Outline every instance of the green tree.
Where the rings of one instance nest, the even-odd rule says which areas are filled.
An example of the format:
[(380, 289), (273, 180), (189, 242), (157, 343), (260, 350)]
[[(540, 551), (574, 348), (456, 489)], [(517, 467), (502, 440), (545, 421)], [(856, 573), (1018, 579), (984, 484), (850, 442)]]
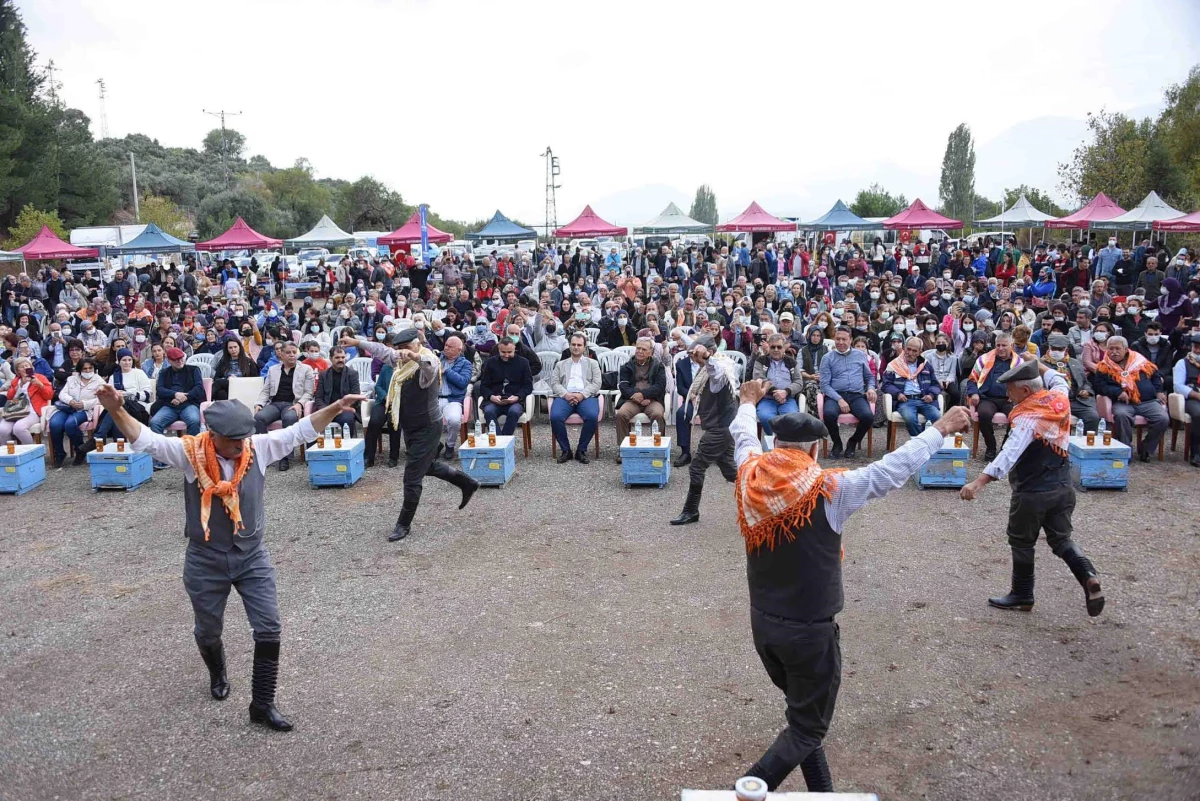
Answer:
[(894, 196), (889, 193), (879, 184), (873, 184), (867, 189), (859, 191), (849, 209), (855, 214), (861, 217), (890, 217), (900, 212), (909, 205), (904, 195), (900, 194)]
[(186, 238), (191, 228), (191, 222), (187, 215), (181, 211), (175, 203), (167, 198), (155, 195), (144, 195), (139, 202), (139, 215), (141, 223), (153, 223), (168, 234), (181, 238)]
[(11, 250), (26, 244), (40, 232), (43, 226), (49, 226), (52, 231), (65, 240), (68, 235), (65, 227), (55, 211), (48, 212), (39, 210), (29, 204), (22, 208), (9, 228), (7, 239), (0, 245), (0, 249)]
[(719, 219), (715, 194), (708, 185), (704, 184), (697, 188), (695, 197), (687, 215), (698, 221), (715, 225)]
[(291, 217), (299, 232), (309, 230), (332, 206), (332, 192), (325, 186), (313, 181), (311, 165), (304, 159), (299, 159), (293, 167), (260, 174), (263, 184), (270, 193), (274, 206)]
[(974, 173), (976, 157), (969, 127), (963, 122), (949, 135), (943, 161), (939, 189), (939, 193), (945, 215), (953, 218), (967, 221), (972, 219), (972, 215), (978, 213), (975, 190), (975, 177)]
[(402, 197), (374, 178), (365, 176), (339, 190), (334, 202), (335, 219), (339, 226), (348, 231), (363, 230), (391, 230), (401, 225), (413, 209), (404, 204)]
[(219, 160), (224, 158), (232, 162), (241, 160), (245, 147), (246, 137), (232, 128), (216, 128), (209, 131), (205, 136), (202, 142), (203, 151), (206, 155)]
[(1060, 187), (1064, 192), (1082, 204), (1100, 192), (1104, 192), (1122, 207), (1130, 208), (1138, 204), (1152, 187), (1147, 172), (1149, 142), (1153, 133), (1153, 123), (1148, 119), (1138, 122), (1122, 114), (1102, 112), (1088, 116), (1088, 125), (1091, 141), (1083, 143), (1074, 151), (1071, 161), (1059, 165)]
[(263, 194), (255, 191), (243, 185), (239, 185), (231, 189), (208, 196), (201, 202), (197, 216), (197, 228), (201, 239), (208, 239), (217, 236), (233, 224), (238, 216), (242, 217), (248, 225), (264, 234), (269, 234), (268, 226), (273, 226), (272, 209)]

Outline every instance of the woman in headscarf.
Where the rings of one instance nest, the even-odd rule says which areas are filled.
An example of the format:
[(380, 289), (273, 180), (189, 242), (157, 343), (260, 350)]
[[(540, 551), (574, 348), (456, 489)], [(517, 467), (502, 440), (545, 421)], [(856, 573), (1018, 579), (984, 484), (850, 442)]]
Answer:
[(805, 335), (805, 340), (797, 359), (801, 364), (801, 368), (803, 383), (803, 390), (806, 400), (806, 409), (817, 409), (817, 396), (820, 390), (820, 365), (828, 351), (824, 344), (825, 339), (824, 332), (821, 328), (815, 326), (810, 328)]
[(1184, 292), (1181, 284), (1176, 278), (1164, 278), (1160, 297), (1157, 304), (1158, 312), (1157, 321), (1161, 324), (1163, 332), (1169, 336), (1178, 329), (1181, 319), (1195, 317), (1194, 304)]
[[(145, 425), (149, 422), (148, 404), (154, 399), (156, 384), (136, 364), (131, 349), (121, 348), (116, 351), (118, 368), (107, 382), (124, 395), (126, 410)], [(94, 432), (94, 437), (100, 439), (110, 439), (116, 435), (117, 429), (115, 424), (107, 413), (103, 412)]]

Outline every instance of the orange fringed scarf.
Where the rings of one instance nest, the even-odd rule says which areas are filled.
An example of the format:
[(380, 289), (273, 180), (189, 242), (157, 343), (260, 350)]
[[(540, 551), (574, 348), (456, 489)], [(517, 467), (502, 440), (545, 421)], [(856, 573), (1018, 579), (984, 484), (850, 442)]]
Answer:
[(1106, 354), (1097, 366), (1097, 370), (1107, 375), (1117, 383), (1128, 393), (1131, 403), (1137, 404), (1141, 402), (1140, 392), (1138, 388), (1138, 380), (1144, 374), (1148, 379), (1157, 369), (1155, 365), (1140, 354), (1130, 350), (1127, 354), (1127, 360), (1124, 368), (1117, 364)]
[(808, 523), (818, 501), (831, 499), (837, 485), (837, 474), (843, 470), (824, 470), (804, 451), (784, 447), (750, 457), (740, 468), (737, 480), (738, 521), (749, 553), (765, 545), (772, 551), (781, 535), (791, 542), (794, 538), (793, 530)]
[(1040, 390), (1014, 406), (1008, 416), (1013, 425), (1023, 418), (1028, 418), (1032, 423), (1035, 437), (1039, 438), (1061, 456), (1067, 456), (1070, 428), (1070, 403), (1065, 393)]
[(207, 543), (210, 536), (209, 527), (212, 499), (214, 495), (220, 498), (233, 525), (235, 534), (245, 528), (240, 513), (239, 485), (253, 462), (253, 449), (248, 442), (236, 463), (233, 478), (229, 482), (223, 479), (215, 448), (210, 433), (206, 431), (194, 437), (186, 436), (181, 437), (186, 457), (193, 468), (201, 491), (201, 523)]

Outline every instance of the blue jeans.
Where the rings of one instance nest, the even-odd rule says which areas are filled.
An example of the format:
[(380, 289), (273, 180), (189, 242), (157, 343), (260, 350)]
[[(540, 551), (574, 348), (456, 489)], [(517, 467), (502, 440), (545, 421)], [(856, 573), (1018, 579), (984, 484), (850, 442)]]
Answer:
[(524, 412), (522, 404), (516, 403), (505, 405), (498, 405), (488, 401), (483, 404), (484, 417), (487, 423), (495, 422), (501, 416), (505, 417), (504, 423), (498, 434), (503, 436), (511, 436), (515, 431), (520, 417)]
[(769, 421), (777, 416), (792, 413), (799, 412), (798, 400), (790, 397), (781, 404), (770, 397), (764, 397), (757, 405), (756, 409), (759, 422), (765, 435), (774, 435)]
[(198, 405), (186, 404), (178, 407), (169, 405), (161, 407), (152, 417), (150, 423), (151, 430), (159, 434), (163, 434), (167, 427), (181, 419), (187, 426), (187, 434), (194, 436), (200, 433), (200, 411)]
[(562, 398), (555, 398), (551, 406), (550, 417), (553, 434), (563, 452), (572, 453), (565, 423), (567, 418), (574, 414), (579, 414), (583, 421), (578, 450), (585, 453), (588, 444), (595, 434), (599, 410), (598, 398), (594, 396), (583, 400), (574, 407)]
[(74, 449), (78, 452), (83, 444), (83, 434), (78, 427), (88, 419), (87, 412), (83, 410), (74, 411), (68, 414), (59, 409), (50, 420), (50, 435), (55, 458), (58, 459), (65, 458), (65, 452), (63, 438), (65, 433), (70, 440)]
[(920, 399), (915, 399), (899, 404), (896, 410), (904, 420), (908, 433), (912, 437), (918, 436), (922, 431), (918, 421), (918, 415), (925, 417), (926, 421), (931, 423), (935, 422), (940, 418), (941, 414), (936, 403), (927, 403)]

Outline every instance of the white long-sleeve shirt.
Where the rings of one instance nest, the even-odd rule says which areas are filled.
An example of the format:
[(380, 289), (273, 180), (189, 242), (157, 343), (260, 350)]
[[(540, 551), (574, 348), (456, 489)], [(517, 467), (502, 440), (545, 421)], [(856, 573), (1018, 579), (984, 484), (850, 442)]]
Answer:
[[(269, 465), (289, 456), (297, 446), (316, 439), (317, 433), (313, 428), (309, 417), (304, 417), (295, 425), (251, 437), (251, 445), (254, 449), (254, 465), (265, 475)], [(183, 470), (186, 482), (196, 482), (196, 474), (184, 451), (182, 440), (177, 437), (167, 437), (156, 433), (143, 424), (140, 436), (132, 443), (133, 451), (151, 454), (155, 460)], [(236, 462), (217, 455), (223, 479), (231, 481), (236, 467)]]
[[(1025, 450), (1032, 442), (1034, 438), (1035, 421), (1029, 418), (1023, 418), (1010, 425), (1010, 430), (1003, 447), (997, 458), (984, 468), (983, 472), (995, 480), (1003, 479), (1009, 473)], [(1048, 391), (1057, 392), (1069, 397), (1069, 384), (1060, 373), (1050, 370), (1043, 375), (1043, 382)]]
[[(944, 436), (931, 427), (879, 460), (867, 466), (840, 474), (831, 500), (824, 501), (824, 509), (828, 523), (834, 531), (840, 534), (849, 517), (873, 498), (882, 497), (892, 490), (900, 487), (943, 446)], [(756, 408), (753, 404), (742, 403), (730, 428), (735, 446), (735, 462), (739, 468), (752, 455), (762, 452), (757, 433), (757, 419)]]

